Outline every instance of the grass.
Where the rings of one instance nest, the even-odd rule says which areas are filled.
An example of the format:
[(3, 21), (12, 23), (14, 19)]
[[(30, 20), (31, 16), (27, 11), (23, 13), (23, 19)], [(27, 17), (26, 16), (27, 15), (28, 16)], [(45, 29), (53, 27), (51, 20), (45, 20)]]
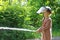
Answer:
[(58, 30), (52, 32), (52, 36), (55, 37), (60, 36), (60, 31)]

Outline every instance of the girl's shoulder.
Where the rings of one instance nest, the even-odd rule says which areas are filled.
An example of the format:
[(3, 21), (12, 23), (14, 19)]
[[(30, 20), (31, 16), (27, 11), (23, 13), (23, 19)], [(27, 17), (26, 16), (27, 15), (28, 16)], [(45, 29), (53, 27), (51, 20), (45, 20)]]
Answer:
[(51, 22), (52, 20), (53, 19), (49, 18), (46, 20)]
[(52, 20), (50, 17), (48, 20)]
[(47, 18), (45, 21), (44, 17), (42, 20), (43, 22), (46, 21), (52, 21), (52, 19), (51, 18)]

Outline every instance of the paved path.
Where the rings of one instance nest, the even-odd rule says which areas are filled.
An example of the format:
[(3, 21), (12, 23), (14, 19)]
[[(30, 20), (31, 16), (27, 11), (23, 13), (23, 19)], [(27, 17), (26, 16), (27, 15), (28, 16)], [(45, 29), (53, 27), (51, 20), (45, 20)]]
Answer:
[[(60, 40), (60, 37), (53, 37), (52, 40)], [(29, 40), (41, 40), (39, 39), (26, 39)]]
[(60, 37), (53, 37), (53, 40), (60, 40)]

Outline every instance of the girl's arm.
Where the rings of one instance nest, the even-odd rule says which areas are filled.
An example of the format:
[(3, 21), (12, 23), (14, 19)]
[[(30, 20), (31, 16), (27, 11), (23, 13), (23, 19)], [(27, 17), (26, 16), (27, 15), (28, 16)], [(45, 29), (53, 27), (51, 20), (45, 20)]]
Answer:
[[(44, 27), (39, 27), (41, 28), (37, 29), (37, 32), (41, 32), (49, 28), (50, 28), (50, 26), (51, 20), (48, 20), (45, 25)], [(42, 26), (43, 26), (43, 25), (42, 24)]]
[(41, 32), (41, 29), (40, 31), (41, 27), (35, 31), (37, 32)]

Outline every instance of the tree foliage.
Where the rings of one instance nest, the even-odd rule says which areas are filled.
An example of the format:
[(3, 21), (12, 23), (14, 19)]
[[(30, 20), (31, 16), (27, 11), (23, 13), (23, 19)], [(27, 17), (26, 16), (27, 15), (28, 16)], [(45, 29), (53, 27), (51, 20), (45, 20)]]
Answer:
[[(35, 30), (40, 27), (42, 23), (41, 24), (43, 16), (42, 14), (38, 14), (36, 13), (38, 9), (42, 6), (50, 6), (52, 9), (52, 16), (51, 16), (53, 24), (53, 31), (56, 30), (60, 30), (60, 26), (59, 28), (60, 24), (60, 21), (59, 23), (60, 19), (60, 4), (57, 2), (59, 1), (53, 0), (48, 1), (50, 0), (27, 0), (27, 3), (23, 5), (21, 5), (21, 0), (12, 1), (10, 0), (11, 1), (7, 0), (3, 0), (0, 4), (0, 26), (4, 26), (4, 27), (8, 26), (6, 27), (11, 27), (15, 28), (13, 27), (18, 28), (25, 28), (33, 30)], [(16, 31), (4, 30), (0, 30), (0, 40), (24, 40), (28, 38), (36, 38), (40, 37), (39, 34), (34, 33), (30, 32)]]

